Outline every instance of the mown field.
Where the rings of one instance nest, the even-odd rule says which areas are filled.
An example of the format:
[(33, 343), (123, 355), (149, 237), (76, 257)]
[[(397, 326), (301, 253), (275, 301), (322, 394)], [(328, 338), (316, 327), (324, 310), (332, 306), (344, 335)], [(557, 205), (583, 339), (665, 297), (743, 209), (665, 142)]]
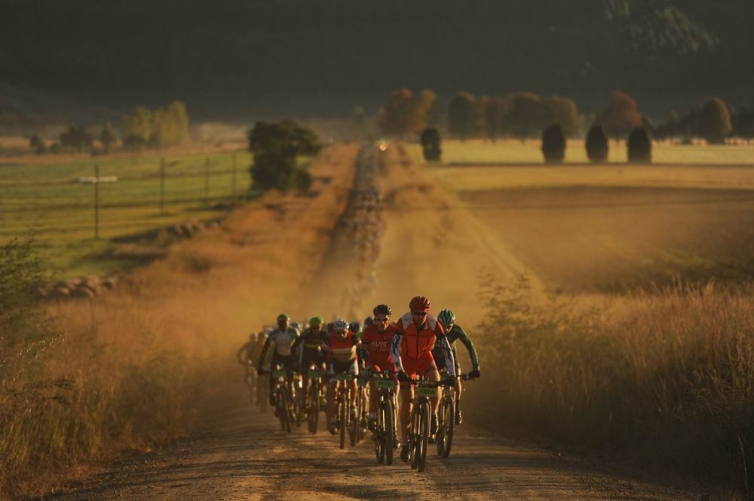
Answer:
[[(184, 152), (179, 150), (164, 153), (138, 154), (122, 154), (94, 157), (88, 155), (60, 157), (31, 157), (12, 159), (0, 163), (0, 244), (20, 235), (34, 233), (45, 258), (62, 274), (91, 273), (109, 273), (139, 260), (138, 256), (126, 259), (111, 257), (112, 240), (185, 221), (199, 221), (217, 217), (228, 203), (246, 194), (250, 186), (249, 168), (251, 155), (244, 151)], [(117, 177), (117, 182), (99, 183), (99, 239), (95, 239), (95, 189), (93, 184), (77, 182), (81, 177), (94, 177), (95, 165), (99, 166), (100, 177)], [(164, 207), (160, 211), (161, 187), (161, 164), (164, 158)]]
[[(745, 146), (717, 147), (692, 146), (666, 146), (663, 155), (678, 162), (684, 159), (688, 164), (660, 164), (635, 166), (626, 164), (545, 166), (504, 163), (498, 166), (438, 165), (430, 167), (431, 174), (446, 187), (456, 192), (467, 208), (500, 234), (512, 252), (552, 289), (570, 291), (599, 290), (624, 290), (671, 283), (677, 280), (736, 282), (747, 280), (754, 272), (754, 148)], [(446, 158), (489, 159), (494, 148), (499, 158), (505, 158), (504, 146), (492, 147), (481, 144), (451, 144)]]

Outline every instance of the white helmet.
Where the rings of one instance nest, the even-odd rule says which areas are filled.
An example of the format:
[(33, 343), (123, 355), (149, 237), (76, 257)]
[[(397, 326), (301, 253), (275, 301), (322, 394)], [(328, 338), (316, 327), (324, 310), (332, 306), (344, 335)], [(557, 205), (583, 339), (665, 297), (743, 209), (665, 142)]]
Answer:
[(344, 331), (348, 330), (348, 324), (346, 320), (342, 319), (337, 319), (333, 324), (333, 330), (336, 331)]

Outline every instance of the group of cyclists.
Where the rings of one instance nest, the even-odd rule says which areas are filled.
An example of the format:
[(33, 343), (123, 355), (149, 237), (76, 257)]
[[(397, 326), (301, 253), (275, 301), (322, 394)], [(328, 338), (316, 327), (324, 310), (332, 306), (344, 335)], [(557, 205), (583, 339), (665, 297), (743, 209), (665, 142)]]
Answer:
[[(238, 361), (247, 365), (247, 381), (251, 387), (254, 374), (261, 377), (269, 373), (265, 368), (267, 356), (271, 350), (270, 369), (286, 370), (289, 378), (301, 373), (303, 389), (308, 387), (307, 378), (313, 368), (327, 375), (322, 381), (322, 396), (326, 395), (329, 433), (337, 434), (341, 425), (335, 410), (337, 397), (336, 386), (343, 375), (349, 375), (347, 383), (351, 395), (357, 395), (356, 378), (375, 374), (393, 379), (399, 388), (398, 408), (401, 458), (404, 462), (409, 460), (409, 421), (416, 384), (423, 380), (455, 388), (457, 400), (462, 394), (460, 367), (455, 347), (456, 341), (460, 340), (468, 351), (473, 369), (464, 377), (471, 379), (481, 377), (479, 359), (473, 343), (462, 327), (457, 324), (453, 310), (442, 309), (436, 317), (430, 312), (431, 301), (423, 296), (415, 296), (409, 303), (409, 311), (394, 320), (392, 308), (385, 304), (378, 304), (363, 324), (339, 319), (326, 324), (322, 317), (314, 316), (303, 326), (292, 321), (284, 312), (277, 317), (277, 326), (251, 335), (250, 339), (237, 353)], [(367, 428), (376, 433), (377, 421), (376, 413), (378, 393), (375, 389), (375, 379), (371, 377), (367, 417)], [(436, 390), (430, 400), (431, 411), (430, 440), (437, 433), (439, 396)], [(267, 385), (269, 404), (275, 408), (277, 402), (273, 387), (278, 381), (271, 376)], [(461, 424), (462, 416), (460, 407), (455, 407), (454, 424)], [(264, 399), (263, 395), (257, 393), (256, 400)], [(302, 409), (311, 408), (305, 401)]]

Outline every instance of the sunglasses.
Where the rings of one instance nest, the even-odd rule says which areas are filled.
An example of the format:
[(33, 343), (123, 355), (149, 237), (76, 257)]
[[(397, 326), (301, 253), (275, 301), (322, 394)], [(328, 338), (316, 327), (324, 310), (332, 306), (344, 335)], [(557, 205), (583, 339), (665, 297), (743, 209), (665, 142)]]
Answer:
[(386, 317), (375, 317), (374, 320), (376, 322), (382, 322), (380, 323), (388, 322), (388, 318)]
[(412, 311), (412, 314), (415, 316), (423, 317), (427, 315), (427, 312), (421, 311)]

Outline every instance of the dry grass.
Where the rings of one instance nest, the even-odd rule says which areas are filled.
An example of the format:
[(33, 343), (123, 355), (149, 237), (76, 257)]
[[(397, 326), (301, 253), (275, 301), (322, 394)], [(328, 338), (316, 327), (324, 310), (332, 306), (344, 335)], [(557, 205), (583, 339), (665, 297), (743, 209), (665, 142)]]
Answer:
[(333, 182), (314, 181), (319, 197), (282, 196), (272, 193), (234, 212), (221, 230), (207, 231), (177, 246), (169, 256), (136, 273), (117, 290), (95, 300), (49, 305), (48, 314), (55, 324), (38, 339), (0, 346), (0, 478), (3, 493), (14, 497), (41, 494), (80, 465), (126, 448), (150, 447), (189, 432), (200, 399), (238, 374), (232, 355), (249, 334), (282, 310), (302, 316), (293, 307), (304, 284), (318, 266), (328, 243), (327, 236), (343, 209), (357, 147), (341, 147), (336, 151), (326, 150), (310, 169), (315, 178), (333, 176)]
[(624, 296), (581, 297), (576, 300), (535, 297), (524, 279), (516, 283), (490, 286), (485, 292), (489, 310), (479, 331), (489, 333), (479, 341), (489, 388), (471, 397), (474, 405), (484, 408), (496, 420), (506, 423), (504, 429), (601, 450), (614, 458), (629, 458), (659, 472), (677, 472), (747, 491), (754, 479), (745, 485), (744, 466), (751, 472), (754, 465), (754, 340), (751, 335), (754, 318), (753, 285), (736, 290), (724, 290), (711, 285), (701, 288), (673, 288)]

